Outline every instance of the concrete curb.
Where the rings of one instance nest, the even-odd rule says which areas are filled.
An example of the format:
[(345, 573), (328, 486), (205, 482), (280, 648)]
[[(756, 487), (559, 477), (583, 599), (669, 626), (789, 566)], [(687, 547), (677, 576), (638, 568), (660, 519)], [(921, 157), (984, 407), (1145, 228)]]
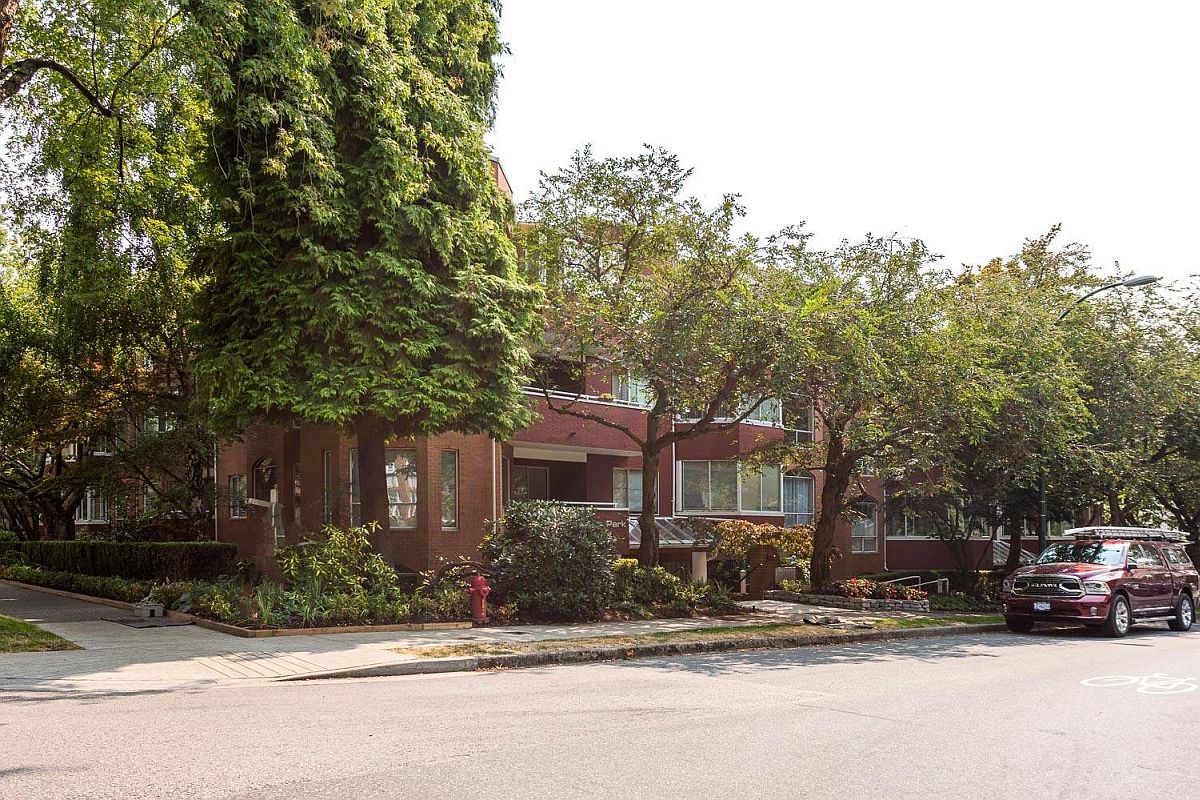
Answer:
[(414, 660), (301, 674), (277, 679), (281, 681), (394, 676), (474, 671), (492, 669), (509, 669), (679, 655), (685, 655), (750, 650), (783, 649), (892, 640), (904, 640), (968, 634), (1007, 631), (1005, 624), (987, 624), (931, 627), (916, 629), (864, 631), (860, 633), (838, 634), (827, 633), (810, 636), (759, 637), (736, 640), (719, 640), (635, 645), (628, 647), (598, 647), (550, 652)]

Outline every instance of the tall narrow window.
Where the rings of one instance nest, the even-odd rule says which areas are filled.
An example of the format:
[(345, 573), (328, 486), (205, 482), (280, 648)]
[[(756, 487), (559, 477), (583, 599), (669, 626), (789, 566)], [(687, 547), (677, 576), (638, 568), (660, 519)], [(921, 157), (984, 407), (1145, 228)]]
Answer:
[(247, 514), (246, 476), (242, 474), (228, 476), (229, 514), (231, 518), (245, 518)]
[(292, 471), (292, 500), (293, 520), (294, 524), (301, 525), (301, 467), (299, 463), (294, 463)]
[(852, 543), (851, 551), (857, 553), (873, 553), (877, 551), (877, 532), (876, 528), (877, 506), (873, 501), (861, 501), (853, 504), (852, 508), (856, 515), (851, 529)]
[(613, 472), (613, 503), (615, 507), (636, 510), (641, 508), (643, 500), (643, 471), (638, 469), (615, 468)]
[(333, 520), (333, 481), (331, 451), (323, 450), (323, 523), (330, 524)]
[(799, 525), (810, 525), (813, 521), (814, 480), (810, 475), (798, 474), (791, 474), (783, 477), (783, 500), (782, 507), (785, 527), (793, 527)]
[(441, 515), (443, 528), (454, 529), (458, 527), (458, 450), (441, 450)]
[(511, 494), (512, 485), (511, 478), (511, 459), (504, 455), (501, 462), (501, 475), (502, 507), (507, 508), (510, 504), (512, 499)]

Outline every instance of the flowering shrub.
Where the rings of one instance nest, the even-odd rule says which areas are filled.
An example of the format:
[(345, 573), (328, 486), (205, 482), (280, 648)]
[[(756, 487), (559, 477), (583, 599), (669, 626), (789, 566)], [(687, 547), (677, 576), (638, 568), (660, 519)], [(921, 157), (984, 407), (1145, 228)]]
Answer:
[(927, 598), (928, 592), (912, 587), (889, 583), (880, 583), (864, 578), (849, 578), (843, 580), (830, 583), (821, 588), (817, 593), (851, 598), (866, 599), (905, 600), (923, 600)]

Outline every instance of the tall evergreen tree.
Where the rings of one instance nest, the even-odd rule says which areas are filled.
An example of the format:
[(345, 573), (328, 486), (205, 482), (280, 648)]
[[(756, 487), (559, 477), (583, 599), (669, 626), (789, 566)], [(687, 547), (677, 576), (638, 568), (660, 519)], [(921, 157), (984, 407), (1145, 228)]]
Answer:
[(212, 279), (202, 298), (200, 375), (210, 389), (219, 421), (236, 429), (257, 418), (306, 420), (342, 426), (358, 435), (363, 520), (389, 528), (383, 452), (386, 437), (456, 430), (504, 435), (529, 420), (520, 390), (527, 354), (524, 341), (535, 324), (538, 293), (519, 277), (509, 233), (513, 210), (496, 185), (482, 136), (491, 118), (499, 52), (497, 5), (487, 0), (199, 0), (196, 10), (210, 59), (200, 65), (214, 105), (213, 169), (229, 238), (203, 262)]

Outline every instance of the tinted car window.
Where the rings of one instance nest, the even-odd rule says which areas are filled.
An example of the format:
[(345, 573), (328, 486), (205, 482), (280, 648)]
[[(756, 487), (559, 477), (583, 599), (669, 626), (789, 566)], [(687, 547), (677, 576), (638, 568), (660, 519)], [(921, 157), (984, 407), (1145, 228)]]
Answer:
[(1165, 567), (1165, 563), (1155, 548), (1140, 544), (1133, 544), (1130, 549), (1130, 559), (1136, 559), (1144, 566), (1151, 568), (1161, 568)]
[(1039, 557), (1036, 563), (1042, 564), (1051, 563), (1090, 563), (1117, 566), (1123, 565), (1124, 545), (1096, 542), (1062, 542), (1048, 547)]
[(1166, 555), (1167, 561), (1174, 567), (1181, 567), (1186, 568), (1192, 566), (1190, 558), (1182, 548), (1175, 546), (1162, 547), (1162, 552)]

